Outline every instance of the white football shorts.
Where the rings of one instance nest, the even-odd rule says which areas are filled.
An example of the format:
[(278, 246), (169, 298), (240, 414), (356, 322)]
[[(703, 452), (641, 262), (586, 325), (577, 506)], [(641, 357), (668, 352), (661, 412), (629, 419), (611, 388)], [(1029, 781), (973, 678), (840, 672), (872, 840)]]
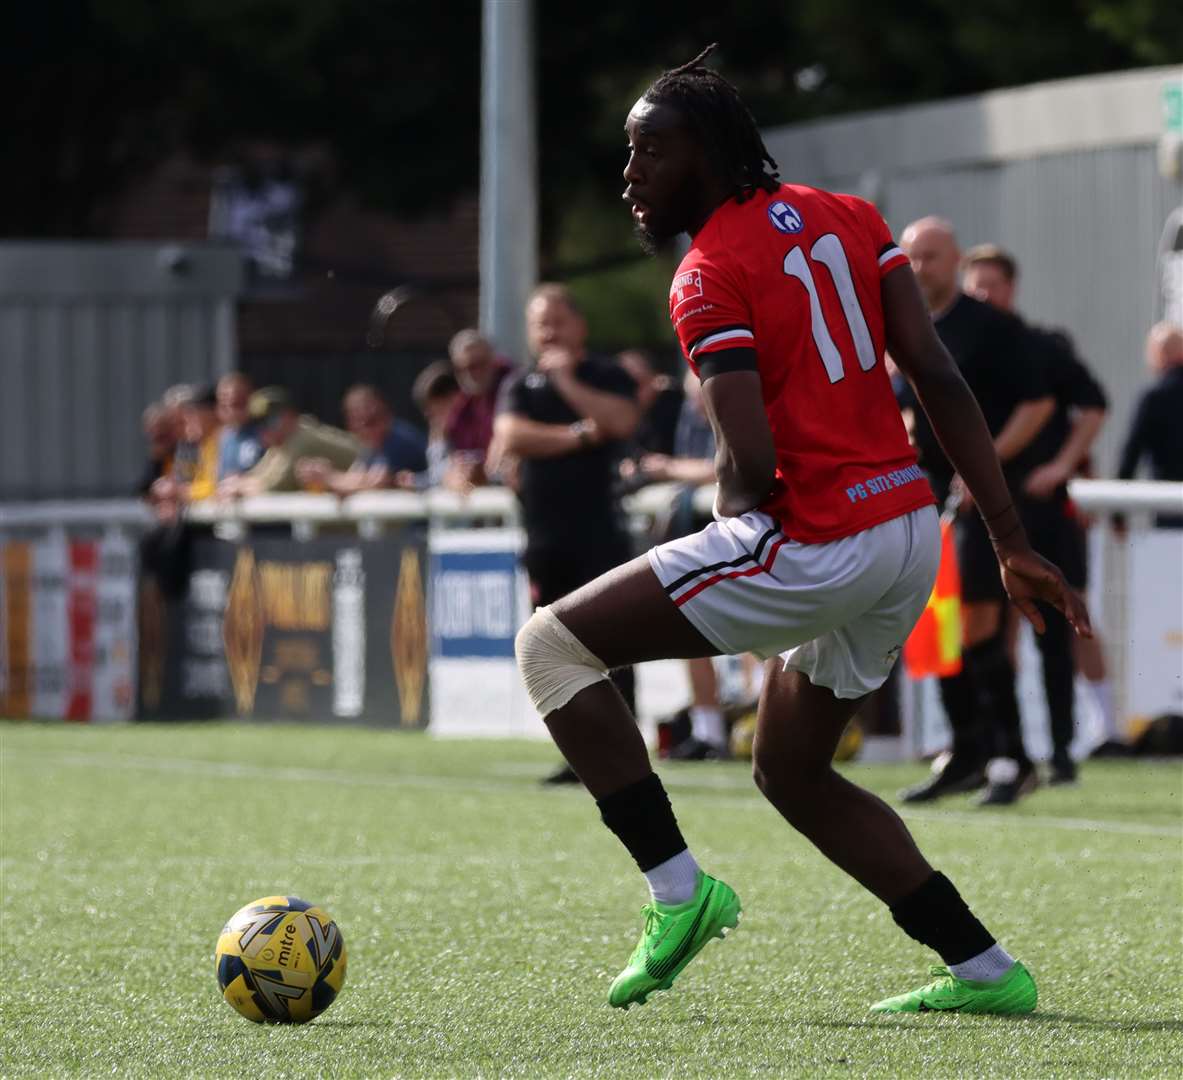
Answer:
[(882, 686), (930, 595), (940, 559), (939, 517), (936, 508), (930, 505), (831, 543), (807, 544), (788, 540), (777, 521), (760, 510), (714, 522), (698, 533), (654, 547), (648, 553), (649, 562), (662, 585), (690, 622), (724, 654), (754, 653), (762, 659), (780, 655), (786, 669), (800, 670), (816, 685), (827, 687), (839, 698), (858, 698)]

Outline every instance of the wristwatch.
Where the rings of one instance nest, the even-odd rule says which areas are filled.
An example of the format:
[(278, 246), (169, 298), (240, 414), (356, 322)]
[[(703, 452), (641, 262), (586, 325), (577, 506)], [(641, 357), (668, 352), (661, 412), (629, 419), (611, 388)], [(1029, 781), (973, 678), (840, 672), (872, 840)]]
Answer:
[(582, 420), (575, 423), (571, 424), (569, 429), (577, 438), (581, 448), (590, 448), (593, 444), (593, 426), (589, 420)]

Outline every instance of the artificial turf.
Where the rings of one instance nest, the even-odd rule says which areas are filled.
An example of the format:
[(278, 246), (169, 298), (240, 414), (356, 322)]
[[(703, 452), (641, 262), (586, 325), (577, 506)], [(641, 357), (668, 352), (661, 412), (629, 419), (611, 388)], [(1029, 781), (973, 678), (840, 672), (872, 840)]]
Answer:
[[(759, 798), (740, 763), (663, 766), (683, 829), (703, 865), (735, 886), (746, 908), (739, 932), (707, 948), (669, 992), (625, 1013), (606, 1006), (607, 986), (636, 941), (644, 884), (581, 790), (542, 789), (536, 781), (554, 762), (553, 750), (528, 742), (440, 742), (421, 735), (297, 726), (148, 725), (85, 727), (0, 723), (0, 1072), (9, 1076), (661, 1076), (1140, 1077), (1178, 1075), (1183, 1067), (1181, 916), (1183, 771), (1177, 762), (1086, 764), (1078, 788), (1041, 790), (1011, 810), (977, 810), (967, 798), (904, 815), (931, 860), (948, 874), (1000, 940), (1032, 969), (1041, 987), (1039, 1010), (1025, 1018), (869, 1015), (869, 1003), (924, 981), (932, 958), (898, 931), (882, 905), (822, 859)], [(215, 940), (226, 917), (253, 898), (287, 893), (321, 904), (338, 920), (350, 951), (346, 988), (329, 1011), (306, 1027), (254, 1026), (221, 1000), (212, 964)], [(847, 775), (889, 797), (922, 767), (854, 765)]]

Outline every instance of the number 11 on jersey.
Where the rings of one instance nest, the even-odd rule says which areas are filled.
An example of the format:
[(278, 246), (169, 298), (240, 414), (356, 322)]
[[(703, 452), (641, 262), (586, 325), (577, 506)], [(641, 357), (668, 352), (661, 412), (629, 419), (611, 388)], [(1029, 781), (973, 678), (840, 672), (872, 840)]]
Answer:
[[(861, 369), (867, 371), (874, 367), (878, 358), (854, 286), (846, 253), (838, 236), (832, 232), (817, 238), (809, 252), (812, 260), (825, 266), (828, 270), (848, 325)], [(785, 256), (783, 266), (784, 273), (801, 281), (809, 296), (812, 335), (831, 384), (844, 379), (845, 371), (842, 356), (825, 321), (815, 280), (807, 258), (801, 247), (794, 247)]]

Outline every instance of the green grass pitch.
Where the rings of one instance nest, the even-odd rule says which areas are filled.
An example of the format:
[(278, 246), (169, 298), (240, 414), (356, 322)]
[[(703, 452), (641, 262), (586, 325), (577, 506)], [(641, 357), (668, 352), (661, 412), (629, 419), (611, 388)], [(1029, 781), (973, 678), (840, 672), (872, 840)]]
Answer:
[[(985, 922), (1035, 973), (1042, 993), (1038, 1013), (1021, 1019), (946, 1015), (872, 1017), (868, 1004), (919, 983), (933, 958), (898, 932), (882, 905), (821, 859), (761, 801), (740, 764), (663, 767), (685, 833), (703, 864), (735, 886), (746, 906), (739, 932), (708, 947), (668, 992), (627, 1013), (606, 1006), (607, 986), (636, 941), (644, 884), (581, 790), (545, 790), (535, 781), (556, 759), (546, 746), (519, 742), (440, 742), (418, 735), (295, 726), (175, 725), (89, 728), (1, 724), (0, 1073), (6, 1076), (454, 1076), (1145, 1077), (1183, 1074), (1181, 915), (1183, 772), (1177, 763), (1088, 764), (1080, 788), (1040, 791), (1011, 811), (978, 811), (967, 799), (905, 815), (931, 860), (950, 875)], [(291, 893), (326, 906), (343, 930), (349, 950), (349, 978), (334, 1007), (302, 1028), (251, 1025), (220, 1000), (212, 962), (216, 936), (227, 915), (259, 895)], [(854, 766), (850, 776), (887, 796), (922, 773), (921, 766)]]

